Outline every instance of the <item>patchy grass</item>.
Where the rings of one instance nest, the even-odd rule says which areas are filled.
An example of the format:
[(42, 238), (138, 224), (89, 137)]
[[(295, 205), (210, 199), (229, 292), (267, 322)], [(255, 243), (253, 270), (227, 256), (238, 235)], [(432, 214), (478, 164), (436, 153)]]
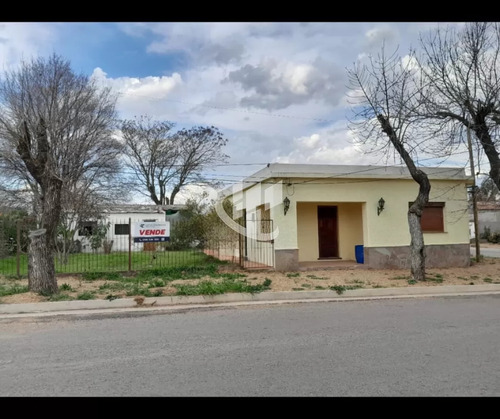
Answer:
[(425, 281), (429, 281), (438, 283), (442, 283), (443, 281), (443, 275), (438, 273), (436, 274), (430, 274), (426, 275), (425, 280)]
[(95, 292), (85, 291), (87, 292), (85, 292), (78, 294), (76, 299), (79, 300), (91, 300), (96, 298)]
[(361, 288), (363, 288), (363, 286), (359, 285), (354, 285), (350, 286), (344, 285), (334, 285), (336, 286), (331, 286), (330, 289), (336, 291), (339, 295), (343, 294), (346, 290), (351, 290)]
[(315, 275), (311, 275), (313, 274), (309, 275), (306, 275), (307, 278), (318, 280), (325, 280), (329, 278), (323, 277), (319, 277)]
[(358, 280), (359, 279), (355, 279), (353, 280), (349, 280), (345, 282), (350, 283), (363, 285), (365, 284), (364, 281)]
[[(56, 274), (72, 273), (79, 274), (86, 272), (126, 272), (129, 268), (129, 256), (128, 252), (112, 252), (108, 254), (100, 253), (79, 253), (69, 254), (67, 263), (60, 263), (57, 257), (55, 259)], [(169, 250), (167, 251), (151, 251), (131, 252), (131, 269), (135, 271), (157, 268), (181, 266), (201, 266), (211, 263), (224, 263), (200, 251), (190, 250), (175, 251)], [(13, 274), (17, 271), (17, 263), (16, 256), (11, 256), (0, 259), (0, 273)], [(20, 257), (20, 275), (27, 275), (27, 255), (23, 254)]]
[(65, 283), (64, 283), (59, 286), (59, 291), (73, 291), (73, 289), (69, 284)]
[(0, 297), (5, 296), (28, 292), (28, 286), (18, 285), (20, 284), (11, 284), (13, 285), (7, 284), (0, 284)]
[(234, 292), (243, 293), (257, 293), (269, 289), (272, 280), (267, 279), (261, 284), (252, 285), (247, 282), (232, 278), (224, 278), (219, 282), (215, 281), (201, 280), (198, 284), (174, 285), (177, 289), (176, 295), (214, 295)]

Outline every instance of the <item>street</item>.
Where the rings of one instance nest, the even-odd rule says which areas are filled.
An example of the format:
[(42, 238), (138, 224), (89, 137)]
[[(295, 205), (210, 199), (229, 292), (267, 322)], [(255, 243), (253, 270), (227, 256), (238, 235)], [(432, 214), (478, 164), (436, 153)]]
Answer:
[[(494, 247), (482, 246), (480, 245), (479, 247), (481, 255), (487, 257), (500, 258), (500, 247), (498, 246)], [(471, 252), (471, 256), (475, 257), (476, 255), (476, 248), (472, 245), (470, 251)]]
[(311, 303), (207, 309), (149, 315), (125, 314), (101, 317), (0, 319), (0, 396), (312, 396), (500, 396), (500, 353), (497, 348), (500, 337), (500, 296), (451, 297)]

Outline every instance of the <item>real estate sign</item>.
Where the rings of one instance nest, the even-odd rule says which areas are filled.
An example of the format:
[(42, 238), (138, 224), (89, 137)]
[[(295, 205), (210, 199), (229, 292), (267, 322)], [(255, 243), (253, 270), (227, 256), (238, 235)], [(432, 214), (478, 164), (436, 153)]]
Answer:
[(132, 223), (132, 236), (135, 242), (164, 242), (170, 240), (170, 222), (167, 221), (163, 222), (136, 222)]

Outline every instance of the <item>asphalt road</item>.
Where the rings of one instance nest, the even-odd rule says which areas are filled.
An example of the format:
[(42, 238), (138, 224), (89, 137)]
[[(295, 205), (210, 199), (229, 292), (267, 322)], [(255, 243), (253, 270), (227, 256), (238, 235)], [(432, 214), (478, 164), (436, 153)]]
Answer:
[[(500, 258), (500, 248), (495, 247), (495, 248), (484, 247), (480, 246), (479, 248), (480, 250), (480, 254), (486, 257)], [(475, 257), (476, 255), (476, 248), (471, 246), (471, 256)]]
[(260, 396), (500, 396), (500, 322), (500, 295), (353, 301), (234, 307), (155, 314), (121, 314), (81, 317), (0, 319), (0, 396)]

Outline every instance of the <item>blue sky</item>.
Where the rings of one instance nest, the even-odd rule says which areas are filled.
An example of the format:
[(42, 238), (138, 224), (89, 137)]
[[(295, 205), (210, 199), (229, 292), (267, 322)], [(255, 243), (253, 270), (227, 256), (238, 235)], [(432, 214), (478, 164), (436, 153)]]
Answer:
[[(0, 22), (0, 59), (4, 69), (17, 66), (21, 60), (56, 53), (68, 59), (75, 71), (98, 77), (101, 82), (119, 92), (118, 111), (121, 118), (131, 118), (135, 115), (150, 115), (153, 119), (173, 121), (178, 126), (213, 125), (220, 129), (229, 140), (225, 152), (230, 156), (229, 165), (215, 168), (212, 176), (221, 180), (237, 180), (260, 169), (268, 162), (324, 164), (386, 164), (381, 155), (366, 154), (354, 142), (346, 124), (348, 115), (346, 68), (369, 54), (379, 52), (383, 41), (391, 51), (399, 46), (399, 52), (404, 55), (410, 46), (418, 44), (419, 34), (447, 23), (439, 22), (187, 22)], [(458, 160), (447, 164), (467, 164)]]

